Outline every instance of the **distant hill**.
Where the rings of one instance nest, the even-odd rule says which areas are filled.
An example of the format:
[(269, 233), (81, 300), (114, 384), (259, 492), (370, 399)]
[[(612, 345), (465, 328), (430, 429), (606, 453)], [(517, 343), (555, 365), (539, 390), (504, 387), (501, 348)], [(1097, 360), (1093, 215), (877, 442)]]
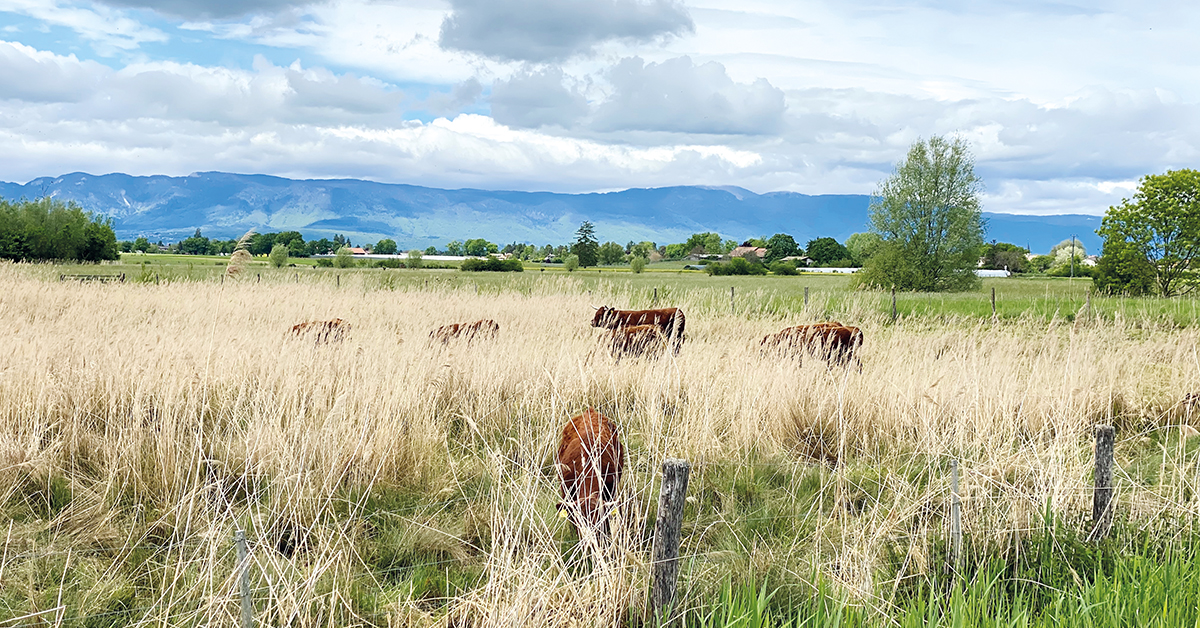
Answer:
[[(0, 196), (10, 199), (50, 196), (79, 203), (86, 210), (112, 217), (119, 239), (130, 239), (143, 235), (155, 240), (174, 241), (191, 236), (198, 227), (208, 237), (233, 238), (252, 228), (262, 231), (298, 230), (308, 239), (344, 234), (357, 243), (392, 238), (403, 248), (443, 247), (450, 240), (480, 237), (502, 244), (514, 241), (556, 245), (573, 240), (575, 231), (584, 219), (593, 222), (601, 241), (654, 241), (660, 244), (683, 241), (693, 232), (714, 231), (731, 240), (789, 232), (800, 242), (827, 236), (843, 241), (852, 233), (866, 230), (868, 195), (809, 195), (787, 192), (757, 194), (738, 187), (674, 187), (585, 194), (442, 189), (356, 180), (295, 180), (270, 176), (204, 172), (184, 177), (70, 174), (54, 178), (42, 177), (23, 185), (0, 182)], [(1099, 252), (1099, 217), (1082, 215), (1028, 216), (988, 213), (988, 238), (1027, 246), (1040, 253), (1075, 233), (1090, 252)]]

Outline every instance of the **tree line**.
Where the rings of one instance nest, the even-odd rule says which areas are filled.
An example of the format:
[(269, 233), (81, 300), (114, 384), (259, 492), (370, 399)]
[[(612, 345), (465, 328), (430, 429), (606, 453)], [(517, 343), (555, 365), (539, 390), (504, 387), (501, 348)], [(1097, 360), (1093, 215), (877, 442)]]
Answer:
[(67, 203), (48, 197), (36, 200), (22, 200), (11, 202), (0, 198), (0, 259), (23, 261), (59, 260), (63, 261), (94, 262), (119, 259), (117, 242), (111, 219), (97, 216), (84, 211), (73, 202)]

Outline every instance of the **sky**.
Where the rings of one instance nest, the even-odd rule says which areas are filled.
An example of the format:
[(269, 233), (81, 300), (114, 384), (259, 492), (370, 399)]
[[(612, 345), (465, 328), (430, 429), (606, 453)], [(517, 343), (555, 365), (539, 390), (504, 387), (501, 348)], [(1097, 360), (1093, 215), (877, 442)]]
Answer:
[(334, 0), (314, 3), (285, 0), (0, 0), (0, 180), (19, 182), (73, 172), (183, 175), (212, 170), (303, 178), (355, 178), (438, 187), (577, 192), (683, 185), (739, 186), (757, 193), (870, 194), (916, 141), (936, 134), (968, 140), (984, 187), (984, 211), (1030, 214), (1100, 213), (1134, 193), (1139, 177), (1200, 164), (1200, 3), (1154, 1), (919, 0), (901, 3), (848, 0)]

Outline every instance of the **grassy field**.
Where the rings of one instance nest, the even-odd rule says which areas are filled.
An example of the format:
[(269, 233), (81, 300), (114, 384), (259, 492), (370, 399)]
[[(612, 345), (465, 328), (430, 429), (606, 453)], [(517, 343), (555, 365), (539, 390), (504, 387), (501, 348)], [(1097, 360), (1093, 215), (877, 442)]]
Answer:
[[(236, 280), (166, 273), (158, 277), (111, 285), (57, 281), (67, 267), (0, 265), (0, 314), (10, 327), (0, 344), (0, 517), (5, 542), (0, 570), (0, 626), (238, 625), (235, 533), (245, 529), (255, 618), (265, 625), (614, 626), (643, 618), (661, 461), (684, 456), (694, 464), (685, 519), (680, 597), (692, 625), (728, 625), (765, 608), (765, 625), (780, 625), (825, 608), (823, 625), (970, 625), (1004, 603), (1009, 625), (1041, 625), (1137, 589), (1150, 602), (1188, 600), (1161, 620), (1194, 622), (1198, 566), (1191, 548), (1200, 500), (1200, 418), (1184, 400), (1200, 389), (1195, 302), (1088, 298), (1085, 281), (989, 279), (982, 294), (900, 295), (893, 321), (890, 294), (849, 291), (846, 277), (711, 278), (701, 274), (528, 271), (517, 276), (405, 270), (252, 269)], [(561, 424), (590, 405), (618, 423), (629, 454), (612, 553), (590, 556), (555, 512), (557, 482), (551, 463)], [(598, 346), (591, 305), (648, 306), (656, 296), (688, 313), (688, 341), (678, 358), (613, 362)], [(865, 332), (862, 372), (760, 357), (756, 340), (786, 325), (832, 318), (859, 326)], [(1099, 544), (1083, 541), (1090, 509), (1091, 433), (1100, 422), (1118, 426), (1118, 520), (1114, 538)], [(966, 554), (958, 578), (945, 572), (950, 459), (961, 460)], [(501, 323), (498, 340), (471, 345), (431, 346), (427, 334), (438, 325), (487, 317)], [(289, 337), (291, 324), (335, 317), (354, 326), (346, 342), (324, 347)], [(1098, 625), (1138, 625), (1127, 603)], [(991, 316), (990, 287), (997, 288), (998, 317)]]

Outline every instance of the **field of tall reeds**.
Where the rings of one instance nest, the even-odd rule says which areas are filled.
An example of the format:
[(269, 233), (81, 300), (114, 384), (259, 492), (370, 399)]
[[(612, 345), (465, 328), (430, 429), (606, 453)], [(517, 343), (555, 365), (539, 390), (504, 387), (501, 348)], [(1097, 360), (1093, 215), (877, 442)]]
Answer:
[[(953, 584), (945, 565), (951, 459), (959, 460), (966, 554), (957, 569), (969, 579), (1052, 564), (1065, 581), (1094, 582), (1078, 565), (1100, 565), (1085, 541), (1091, 509), (1092, 433), (1098, 423), (1117, 426), (1117, 526), (1106, 557), (1133, 547), (1186, 545), (1200, 507), (1200, 407), (1200, 331), (1163, 317), (1096, 316), (1086, 309), (1050, 316), (889, 315), (875, 293), (814, 294), (809, 305), (763, 288), (729, 299), (685, 286), (660, 291), (657, 303), (685, 309), (688, 338), (679, 356), (614, 362), (589, 324), (593, 305), (647, 307), (652, 293), (629, 283), (531, 275), (480, 288), (461, 281), (382, 281), (363, 273), (299, 278), (289, 271), (248, 279), (111, 284), (60, 282), (52, 269), (5, 264), (0, 271), (0, 509), (0, 626), (241, 625), (236, 530), (246, 534), (253, 617), (262, 625), (321, 626), (379, 625), (594, 626), (637, 624), (645, 617), (650, 545), (662, 460), (679, 456), (693, 463), (681, 552), (680, 603), (695, 620), (735, 586), (769, 587), (782, 608), (828, 600), (882, 626)], [(589, 406), (618, 424), (628, 455), (612, 549), (600, 554), (583, 550), (571, 525), (557, 516), (558, 482), (551, 464), (562, 424)], [(758, 339), (785, 326), (833, 318), (863, 329), (862, 371), (759, 355)], [(431, 328), (490, 317), (502, 328), (494, 341), (430, 344)], [(344, 342), (320, 344), (288, 334), (293, 324), (336, 317), (353, 326)]]

